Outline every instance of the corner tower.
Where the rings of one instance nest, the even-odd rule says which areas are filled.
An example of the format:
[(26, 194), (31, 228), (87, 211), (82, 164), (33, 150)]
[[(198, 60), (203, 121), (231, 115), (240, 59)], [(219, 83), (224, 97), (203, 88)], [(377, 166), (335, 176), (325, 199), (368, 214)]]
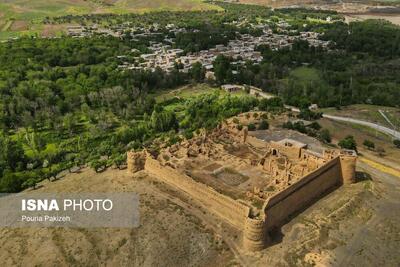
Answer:
[(343, 184), (348, 184), (355, 183), (356, 181), (356, 169), (357, 153), (353, 150), (342, 150), (340, 154), (340, 160), (341, 170), (342, 180)]

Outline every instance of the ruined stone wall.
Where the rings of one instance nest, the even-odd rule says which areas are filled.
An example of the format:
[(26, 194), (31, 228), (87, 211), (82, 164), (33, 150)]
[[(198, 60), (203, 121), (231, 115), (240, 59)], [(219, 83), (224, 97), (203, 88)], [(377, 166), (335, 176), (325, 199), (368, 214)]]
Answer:
[(224, 195), (219, 193), (212, 188), (204, 184), (195, 181), (190, 177), (177, 171), (170, 167), (166, 166), (161, 166), (157, 160), (147, 157), (145, 164), (145, 170), (157, 178), (175, 187), (188, 193), (192, 197), (204, 204), (205, 207), (213, 213), (218, 215), (237, 228), (243, 231), (244, 227), (245, 221), (249, 214), (250, 208)]
[(259, 148), (257, 147), (261, 148), (265, 148), (266, 144), (267, 144), (266, 142), (255, 137), (248, 135), (250, 136), (247, 136), (246, 142), (254, 147)]
[(280, 153), (283, 154), (288, 157), (294, 159), (300, 158), (301, 156), (301, 148), (294, 146), (284, 146), (273, 141), (269, 143), (270, 148), (273, 149), (274, 149)]
[(264, 207), (264, 211), (266, 216), (266, 228), (269, 229), (280, 226), (291, 215), (303, 209), (322, 194), (332, 188), (341, 184), (342, 182), (342, 176), (340, 158), (337, 157), (328, 162), (323, 166), (310, 173), (286, 189), (280, 192), (268, 200), (268, 201)]
[(136, 152), (132, 151), (128, 151), (127, 154), (127, 166), (128, 172), (133, 173), (137, 172), (144, 169), (145, 160), (146, 158), (146, 154), (144, 151)]

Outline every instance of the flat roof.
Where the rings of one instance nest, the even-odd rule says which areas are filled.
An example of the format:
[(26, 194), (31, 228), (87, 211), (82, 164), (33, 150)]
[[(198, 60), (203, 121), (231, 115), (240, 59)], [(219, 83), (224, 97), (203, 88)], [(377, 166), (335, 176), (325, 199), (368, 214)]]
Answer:
[(303, 148), (307, 147), (307, 144), (291, 139), (287, 138), (284, 138), (284, 139), (277, 141), (272, 141), (281, 145), (286, 145), (288, 143), (294, 146), (299, 148)]

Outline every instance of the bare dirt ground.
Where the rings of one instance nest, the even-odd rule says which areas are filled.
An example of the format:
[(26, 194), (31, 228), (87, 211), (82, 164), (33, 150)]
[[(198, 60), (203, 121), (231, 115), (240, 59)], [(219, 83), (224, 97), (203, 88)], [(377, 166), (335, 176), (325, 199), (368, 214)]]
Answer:
[(206, 228), (200, 219), (190, 214), (181, 207), (173, 203), (161, 190), (157, 182), (151, 180), (143, 173), (134, 179), (125, 171), (109, 170), (100, 174), (96, 174), (91, 170), (86, 169), (81, 174), (70, 174), (55, 182), (43, 182), (37, 192), (137, 192), (140, 196), (140, 227), (133, 229), (105, 228), (82, 229), (74, 228), (65, 229), (61, 228), (0, 229), (0, 261), (3, 266), (218, 266), (231, 264), (235, 265), (235, 261), (232, 261), (233, 255), (225, 244), (215, 236), (214, 232)]
[(220, 221), (216, 217), (205, 212), (201, 205), (183, 193), (175, 190), (141, 172), (132, 177), (126, 171), (110, 170), (97, 174), (86, 168), (80, 174), (69, 174), (55, 182), (43, 181), (37, 191), (52, 192), (139, 192), (140, 198), (141, 227), (134, 229), (32, 229), (0, 229), (0, 262), (5, 266), (180, 266), (398, 266), (400, 262), (398, 251), (400, 244), (400, 171), (396, 176), (388, 174), (360, 159), (358, 165), (358, 183), (338, 188), (296, 216), (281, 228), (281, 232), (275, 235), (271, 246), (258, 253), (246, 253), (240, 249), (241, 239), (236, 230)]
[[(398, 191), (400, 187), (400, 177), (396, 177), (379, 172), (367, 165), (359, 161), (358, 168), (360, 178), (365, 180), (346, 187), (342, 187), (326, 196), (282, 227), (282, 235), (276, 237), (276, 244), (259, 253), (254, 254), (249, 260), (250, 266), (399, 266), (400, 256), (397, 251), (400, 244), (400, 195)], [(364, 173), (369, 172), (371, 176)]]
[(67, 25), (65, 24), (51, 25), (53, 24), (47, 24), (43, 26), (43, 31), (42, 29), (41, 36), (44, 37), (48, 37), (57, 36), (57, 34), (65, 33), (66, 31)]
[(400, 14), (376, 14), (372, 13), (370, 14), (346, 14), (345, 17), (345, 21), (348, 23), (354, 21), (360, 21), (368, 19), (384, 19), (389, 21), (394, 24), (399, 25), (400, 25)]
[(27, 30), (29, 27), (29, 23), (28, 23), (25, 21), (19, 20), (17, 20), (13, 22), (10, 28), (11, 31), (20, 31)]

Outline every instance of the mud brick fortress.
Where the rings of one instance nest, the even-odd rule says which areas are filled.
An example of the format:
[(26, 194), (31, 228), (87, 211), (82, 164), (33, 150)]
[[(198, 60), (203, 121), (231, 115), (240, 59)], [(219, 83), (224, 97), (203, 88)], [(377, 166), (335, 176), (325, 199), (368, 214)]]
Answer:
[(308, 145), (296, 140), (284, 138), (278, 141), (264, 141), (249, 135), (246, 127), (239, 131), (233, 123), (225, 122), (216, 129), (210, 133), (201, 133), (192, 138), (171, 146), (162, 148), (157, 155), (152, 155), (146, 151), (134, 152), (127, 152), (128, 171), (132, 173), (142, 170), (175, 188), (183, 191), (202, 204), (207, 211), (217, 216), (239, 230), (242, 234), (242, 245), (244, 250), (249, 251), (261, 250), (269, 244), (270, 240), (269, 233), (275, 229), (280, 227), (292, 216), (317, 200), (325, 193), (334, 189), (343, 184), (354, 183), (355, 177), (356, 155), (354, 151), (331, 150), (324, 149), (321, 153), (309, 149)]

